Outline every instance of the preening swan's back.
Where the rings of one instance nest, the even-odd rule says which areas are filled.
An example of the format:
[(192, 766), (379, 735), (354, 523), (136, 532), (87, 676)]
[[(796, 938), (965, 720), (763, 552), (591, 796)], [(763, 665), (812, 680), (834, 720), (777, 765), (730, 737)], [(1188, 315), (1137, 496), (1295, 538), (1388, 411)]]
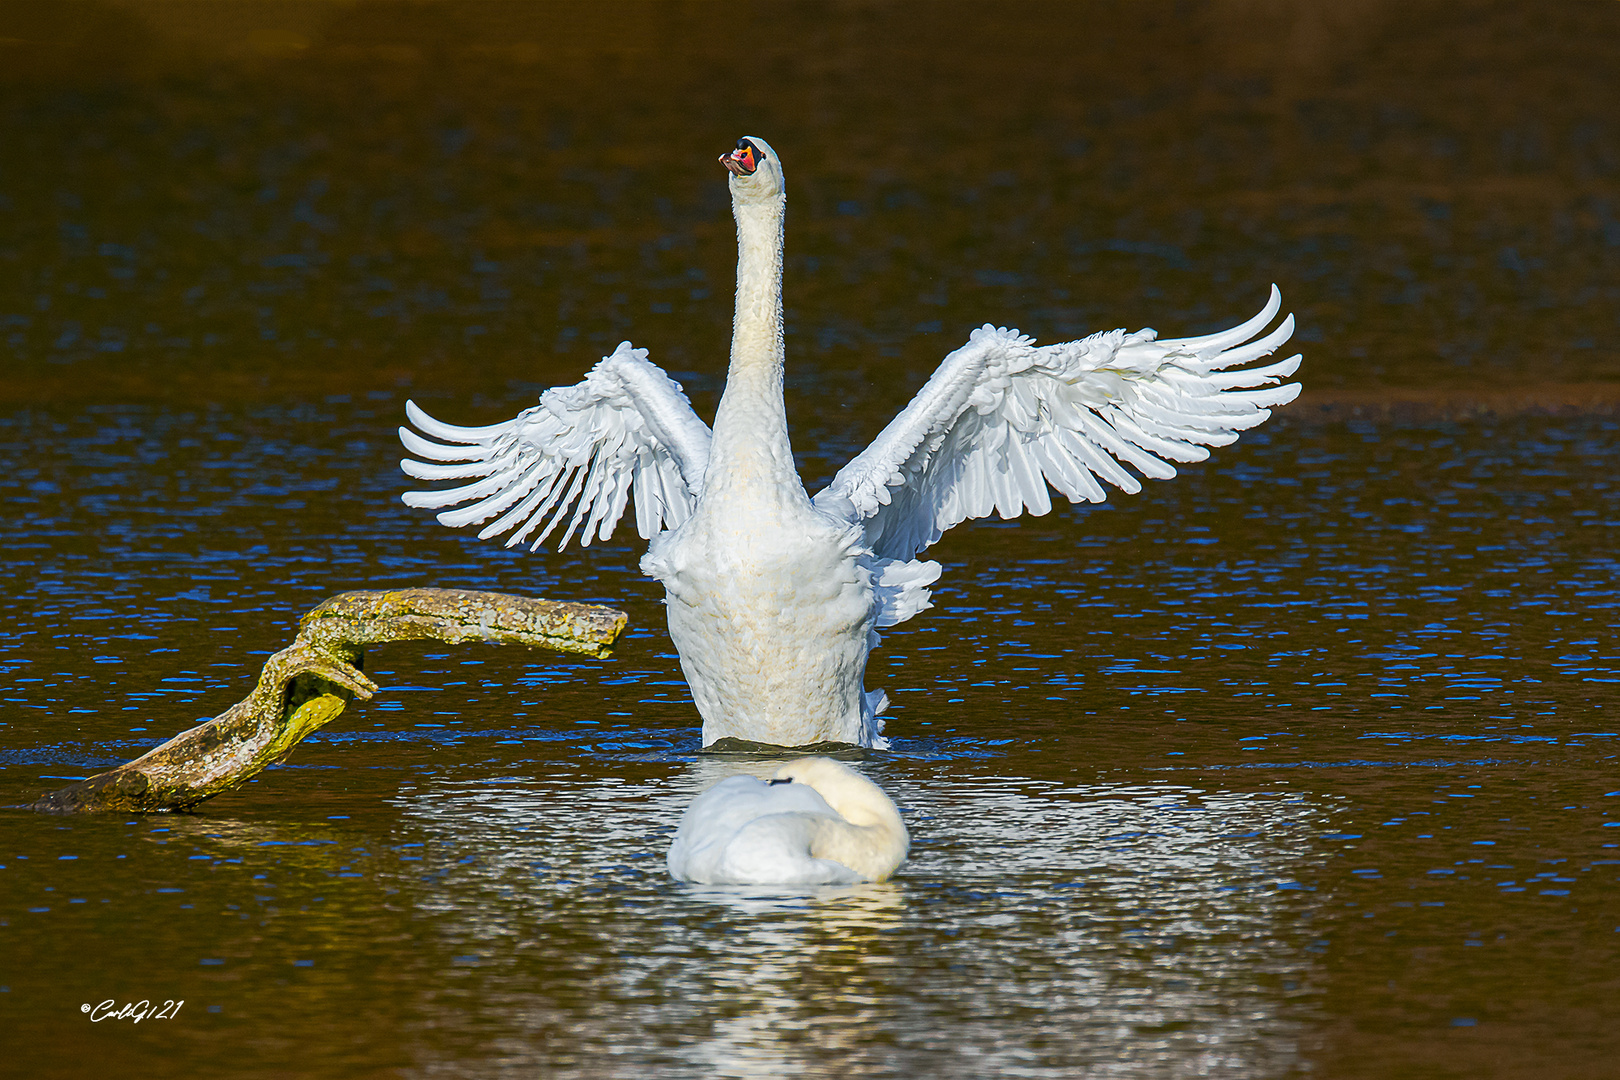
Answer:
[(904, 860), (910, 840), (893, 802), (874, 784), (849, 767), (827, 758), (807, 758), (784, 765), (772, 782), (745, 775), (727, 778), (700, 795), (684, 813), (666, 862), (670, 873), (679, 880), (702, 884), (833, 884), (887, 880)]
[(817, 818), (827, 819), (837, 817), (822, 797), (808, 785), (790, 783), (770, 784), (751, 776), (734, 776), (720, 782), (699, 797), (686, 811), (668, 856), (669, 872), (679, 880), (705, 884), (797, 884), (842, 883), (862, 880), (855, 870), (809, 855)]

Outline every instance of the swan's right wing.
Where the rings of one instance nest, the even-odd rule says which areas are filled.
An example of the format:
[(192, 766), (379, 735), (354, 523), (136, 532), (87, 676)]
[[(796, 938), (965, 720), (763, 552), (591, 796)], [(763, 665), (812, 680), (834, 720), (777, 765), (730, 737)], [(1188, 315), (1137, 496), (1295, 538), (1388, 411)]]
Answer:
[(543, 525), (531, 551), (568, 517), (559, 551), (583, 522), (581, 545), (609, 538), (633, 490), (639, 534), (650, 539), (663, 528), (677, 526), (690, 515), (702, 486), (709, 456), (711, 430), (696, 416), (680, 386), (646, 358), (646, 351), (624, 342), (576, 385), (546, 390), (539, 403), (505, 423), (482, 427), (460, 427), (439, 422), (408, 401), (407, 416), (431, 440), (403, 427), (398, 432), (406, 449), (423, 460), (402, 459), (402, 471), (422, 480), (475, 480), (470, 484), (445, 490), (405, 492), (406, 505), (434, 509), (469, 504), (437, 515), (440, 523), (456, 528), (496, 518), (479, 532), (481, 540), (512, 529), (505, 546), (520, 544)]

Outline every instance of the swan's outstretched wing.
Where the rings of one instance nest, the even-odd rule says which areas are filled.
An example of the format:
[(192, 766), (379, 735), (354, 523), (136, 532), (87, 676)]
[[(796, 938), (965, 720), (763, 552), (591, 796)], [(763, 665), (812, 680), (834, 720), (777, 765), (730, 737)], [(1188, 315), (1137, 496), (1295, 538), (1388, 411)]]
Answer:
[(531, 548), (537, 548), (577, 503), (558, 549), (563, 548), (583, 521), (582, 545), (609, 538), (633, 488), (638, 531), (644, 539), (686, 520), (694, 506), (707, 467), (711, 432), (692, 410), (680, 386), (646, 358), (646, 351), (624, 342), (576, 385), (546, 390), (538, 403), (508, 422), (484, 427), (458, 427), (437, 421), (407, 401), (409, 420), (435, 442), (402, 427), (398, 432), (406, 450), (427, 462), (406, 458), (400, 463), (404, 473), (422, 480), (476, 479), (473, 483), (445, 490), (405, 492), (407, 506), (434, 508), (470, 504), (438, 515), (439, 522), (455, 528), (496, 518), (478, 534), (483, 539), (514, 529), (504, 543), (514, 547), (543, 525)]
[(1049, 512), (1048, 483), (1073, 501), (1105, 499), (1098, 477), (1132, 494), (1141, 483), (1119, 463), (1128, 463), (1150, 478), (1174, 477), (1173, 461), (1202, 461), (1211, 446), (1225, 445), (1269, 417), (1269, 408), (1295, 399), (1299, 384), (1275, 385), (1298, 369), (1299, 355), (1267, 366), (1230, 370), (1273, 352), (1293, 334), (1292, 314), (1262, 339), (1252, 340), (1277, 314), (1282, 300), (1276, 287), (1259, 315), (1227, 331), (1196, 338), (1157, 341), (1154, 330), (1102, 332), (1078, 341), (1038, 347), (1020, 333), (987, 325), (973, 332), (967, 344), (949, 355), (909, 405), (814, 498), (817, 506), (864, 524), (866, 541), (880, 558), (910, 560), (959, 522), (998, 510), (1003, 518)]

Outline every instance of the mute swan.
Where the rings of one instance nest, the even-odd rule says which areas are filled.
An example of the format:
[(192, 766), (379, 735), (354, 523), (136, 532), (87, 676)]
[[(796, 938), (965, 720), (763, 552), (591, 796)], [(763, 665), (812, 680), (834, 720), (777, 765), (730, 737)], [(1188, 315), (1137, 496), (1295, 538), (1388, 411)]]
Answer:
[(667, 858), (669, 873), (678, 880), (702, 884), (838, 884), (888, 880), (906, 857), (910, 838), (895, 805), (879, 787), (848, 766), (829, 758), (811, 757), (788, 763), (768, 782), (749, 776), (728, 777), (699, 796), (684, 813)]
[(702, 721), (705, 746), (725, 737), (788, 746), (835, 742), (886, 748), (881, 717), (887, 695), (863, 689), (864, 668), (878, 632), (926, 609), (941, 565), (916, 558), (946, 530), (968, 518), (1049, 512), (1048, 484), (1073, 501), (1105, 499), (1098, 477), (1131, 494), (1142, 485), (1119, 461), (1154, 479), (1175, 476), (1171, 461), (1200, 461), (1298, 395), (1299, 384), (1277, 385), (1299, 368), (1299, 355), (1265, 366), (1231, 370), (1272, 352), (1293, 333), (1293, 315), (1255, 341), (1281, 308), (1275, 285), (1262, 312), (1233, 329), (1195, 338), (1158, 340), (1154, 330), (1112, 331), (1040, 348), (1019, 332), (985, 324), (945, 360), (908, 406), (813, 499), (794, 469), (783, 399), (782, 261), (785, 184), (779, 158), (764, 140), (748, 136), (719, 160), (727, 168), (740, 249), (730, 367), (712, 431), (696, 416), (679, 385), (626, 341), (574, 386), (553, 388), (511, 421), (480, 428), (445, 425), (407, 401), (407, 417), (432, 440), (401, 427), (405, 473), (420, 480), (475, 480), (461, 487), (404, 493), (408, 506), (446, 509), (437, 520), (453, 528), (486, 521), (480, 539), (510, 531), (509, 547), (541, 528), (534, 549), (567, 517), (560, 550), (583, 524), (581, 544), (609, 537), (633, 491), (637, 529), (650, 543), (640, 568), (665, 586), (668, 627)]

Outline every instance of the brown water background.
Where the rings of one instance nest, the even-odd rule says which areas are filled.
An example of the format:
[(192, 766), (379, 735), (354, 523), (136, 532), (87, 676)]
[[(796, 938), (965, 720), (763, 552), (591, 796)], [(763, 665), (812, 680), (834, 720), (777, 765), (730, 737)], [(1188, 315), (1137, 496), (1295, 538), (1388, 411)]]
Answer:
[[(0, 4), (0, 490), (8, 510), (0, 583), (0, 803), (13, 804), (123, 760), (239, 699), (304, 609), (344, 588), (463, 585), (612, 604), (631, 613), (632, 633), (606, 663), (476, 648), (393, 647), (371, 658), (384, 689), (238, 794), (162, 819), (0, 817), (0, 1074), (77, 1077), (116, 1060), (149, 1076), (1038, 1076), (1609, 1077), (1620, 1071), (1620, 668), (1615, 643), (1620, 280), (1620, 4), (1176, 4)], [(712, 411), (725, 361), (735, 249), (719, 155), (745, 132), (770, 139), (787, 168), (789, 409), (803, 475), (815, 487), (870, 439), (974, 325), (995, 320), (1050, 342), (1116, 326), (1200, 334), (1250, 315), (1274, 280), (1299, 320), (1303, 398), (1207, 463), (1103, 506), (957, 528), (933, 552), (947, 567), (933, 610), (887, 635), (867, 678), (891, 693), (894, 752), (860, 759), (904, 808), (916, 847), (894, 884), (789, 897), (696, 891), (668, 881), (661, 860), (681, 807), (720, 775), (769, 763), (706, 754), (630, 529), (585, 552), (514, 554), (400, 507), (395, 428), (407, 396), (456, 423), (502, 420), (630, 337)], [(185, 999), (176, 1020), (90, 1022), (82, 1003)]]

